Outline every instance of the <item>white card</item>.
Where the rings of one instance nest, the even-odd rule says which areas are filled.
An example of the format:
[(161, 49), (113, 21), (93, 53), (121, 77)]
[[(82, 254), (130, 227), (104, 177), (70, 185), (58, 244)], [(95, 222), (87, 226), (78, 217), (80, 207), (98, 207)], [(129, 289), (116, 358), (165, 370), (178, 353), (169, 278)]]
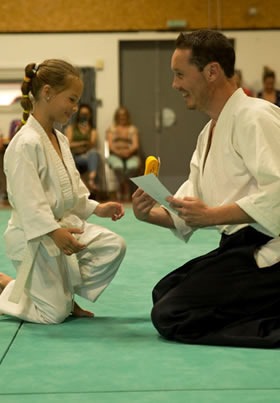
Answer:
[(171, 196), (173, 196), (171, 194), (164, 186), (154, 174), (153, 173), (151, 174), (145, 175), (137, 177), (131, 178), (129, 179), (132, 181), (139, 187), (142, 189), (161, 205), (163, 205), (169, 210), (176, 213), (178, 212), (170, 208), (169, 204), (165, 199), (166, 197)]

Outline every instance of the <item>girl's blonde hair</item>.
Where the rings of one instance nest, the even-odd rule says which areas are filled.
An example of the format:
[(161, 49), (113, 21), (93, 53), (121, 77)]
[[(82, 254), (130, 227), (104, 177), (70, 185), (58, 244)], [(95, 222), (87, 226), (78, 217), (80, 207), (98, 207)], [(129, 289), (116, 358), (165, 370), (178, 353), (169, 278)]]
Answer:
[(21, 88), (22, 94), (21, 105), (23, 109), (23, 114), (21, 124), (19, 128), (25, 124), (33, 108), (32, 97), (35, 101), (39, 99), (39, 95), (41, 90), (44, 85), (48, 85), (56, 90), (58, 93), (63, 91), (69, 87), (71, 77), (80, 78), (80, 72), (73, 66), (65, 61), (57, 59), (48, 59), (40, 64), (30, 63), (25, 68), (25, 76)]

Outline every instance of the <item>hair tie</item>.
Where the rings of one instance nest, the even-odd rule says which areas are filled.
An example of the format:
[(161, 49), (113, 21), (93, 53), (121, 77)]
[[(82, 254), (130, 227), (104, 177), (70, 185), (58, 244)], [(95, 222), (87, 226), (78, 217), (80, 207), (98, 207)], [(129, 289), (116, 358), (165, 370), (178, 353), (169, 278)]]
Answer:
[(27, 94), (22, 94), (22, 98), (29, 98), (29, 95)]
[(37, 71), (38, 71), (40, 65), (37, 63), (36, 63), (32, 70), (35, 75), (36, 75)]
[(31, 80), (32, 79), (26, 76), (24, 78), (25, 83), (26, 82), (30, 82)]
[(21, 122), (24, 124), (26, 124), (26, 120), (22, 119), (21, 118)]
[(23, 113), (28, 114), (31, 112), (27, 110), (23, 110)]

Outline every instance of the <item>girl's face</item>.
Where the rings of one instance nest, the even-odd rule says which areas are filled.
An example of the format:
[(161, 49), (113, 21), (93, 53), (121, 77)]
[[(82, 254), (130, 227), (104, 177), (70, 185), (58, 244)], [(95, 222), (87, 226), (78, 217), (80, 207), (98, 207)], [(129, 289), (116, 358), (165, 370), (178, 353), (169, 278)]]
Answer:
[(68, 88), (58, 93), (56, 93), (52, 88), (50, 91), (51, 95), (47, 105), (50, 119), (58, 123), (62, 124), (66, 124), (74, 113), (78, 110), (78, 103), (83, 91), (83, 84), (81, 80), (77, 77), (73, 77), (70, 82)]

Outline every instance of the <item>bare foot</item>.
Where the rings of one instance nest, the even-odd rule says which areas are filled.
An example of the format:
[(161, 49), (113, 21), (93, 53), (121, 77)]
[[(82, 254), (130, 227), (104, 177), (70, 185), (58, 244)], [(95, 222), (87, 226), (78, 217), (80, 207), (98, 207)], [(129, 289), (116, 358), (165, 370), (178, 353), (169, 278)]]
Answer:
[(74, 303), (74, 307), (72, 312), (72, 316), (77, 317), (94, 317), (94, 313), (90, 312), (91, 311), (83, 310), (75, 301)]
[[(9, 282), (13, 280), (13, 278), (3, 273), (0, 273), (0, 295)], [(5, 314), (1, 313), (0, 312), (0, 316), (2, 316)]]
[(3, 273), (0, 273), (0, 295), (1, 293), (6, 286), (7, 286), (9, 282), (13, 280), (13, 278)]

